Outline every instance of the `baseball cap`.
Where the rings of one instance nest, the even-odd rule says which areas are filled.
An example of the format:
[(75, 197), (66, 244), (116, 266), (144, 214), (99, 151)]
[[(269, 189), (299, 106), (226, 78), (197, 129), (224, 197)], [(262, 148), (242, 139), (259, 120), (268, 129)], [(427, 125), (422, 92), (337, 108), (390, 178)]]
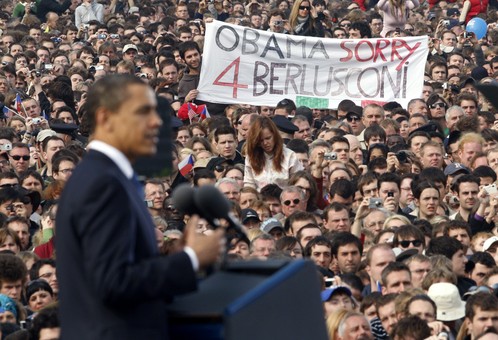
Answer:
[(36, 142), (41, 143), (39, 142), (43, 142), (43, 140), (49, 137), (57, 135), (55, 134), (57, 133), (53, 130), (49, 129), (45, 129), (43, 130), (42, 130), (38, 133), (36, 138)]
[(333, 286), (322, 291), (321, 294), (321, 298), (322, 302), (326, 302), (327, 301), (331, 298), (333, 294), (338, 292), (342, 292), (346, 294), (350, 297), (352, 296), (352, 294), (350, 289), (344, 286)]
[(128, 50), (133, 49), (137, 51), (138, 53), (138, 49), (136, 45), (132, 44), (128, 44), (123, 47), (123, 53), (126, 53)]
[(457, 286), (453, 284), (444, 282), (431, 284), (427, 294), (435, 303), (437, 307), (437, 321), (452, 321), (460, 319), (465, 316), (465, 302), (461, 300)]
[(270, 233), (270, 231), (276, 228), (280, 228), (283, 229), (283, 227), (281, 223), (275, 218), (269, 218), (262, 223), (260, 228), (261, 230), (262, 231), (266, 233)]
[(483, 250), (484, 252), (488, 250), (495, 242), (498, 242), (498, 237), (496, 236), (492, 236), (485, 241), (483, 245)]
[(468, 174), (470, 174), (470, 170), (464, 165), (460, 163), (449, 163), (444, 170), (444, 175), (446, 176), (453, 175), (458, 172), (462, 172)]
[(451, 9), (447, 9), (447, 16), (449, 17), (455, 15), (459, 16), (460, 14), (460, 13), (459, 9), (455, 8), (449, 8)]
[(272, 119), (272, 120), (280, 131), (281, 131), (288, 134), (292, 134), (300, 129), (285, 117), (281, 115), (275, 115)]
[(259, 216), (255, 210), (247, 208), (248, 209), (242, 209), (241, 214), (241, 219), (243, 224), (247, 223), (249, 219), (256, 219), (259, 223), (260, 221)]

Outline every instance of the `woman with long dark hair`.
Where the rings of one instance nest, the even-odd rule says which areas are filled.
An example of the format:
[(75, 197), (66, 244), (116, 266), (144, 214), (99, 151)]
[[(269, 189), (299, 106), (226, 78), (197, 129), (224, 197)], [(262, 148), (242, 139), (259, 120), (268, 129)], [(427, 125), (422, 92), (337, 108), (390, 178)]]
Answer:
[(258, 191), (267, 184), (276, 184), (282, 188), (287, 186), (289, 177), (294, 173), (303, 169), (294, 152), (286, 148), (275, 124), (271, 119), (265, 116), (259, 116), (253, 123), (248, 132), (246, 141), (247, 149), (247, 153), (245, 162), (244, 181), (244, 186), (255, 187)]

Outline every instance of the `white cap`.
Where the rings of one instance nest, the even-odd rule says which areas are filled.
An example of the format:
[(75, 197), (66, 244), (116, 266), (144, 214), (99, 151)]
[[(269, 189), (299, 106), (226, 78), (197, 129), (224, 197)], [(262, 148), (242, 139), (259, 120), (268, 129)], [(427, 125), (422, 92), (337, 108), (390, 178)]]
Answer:
[(485, 241), (483, 245), (483, 250), (484, 252), (488, 250), (495, 242), (498, 242), (498, 237), (496, 236), (492, 236)]

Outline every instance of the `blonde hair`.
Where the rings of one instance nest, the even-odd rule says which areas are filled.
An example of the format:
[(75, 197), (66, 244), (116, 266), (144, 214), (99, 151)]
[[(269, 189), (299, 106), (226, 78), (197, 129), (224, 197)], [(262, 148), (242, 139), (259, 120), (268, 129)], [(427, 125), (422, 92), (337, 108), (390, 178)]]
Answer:
[(341, 322), (348, 312), (349, 311), (343, 310), (345, 309), (341, 309), (336, 311), (335, 311), (329, 315), (326, 319), (326, 324), (329, 337), (330, 340), (334, 340), (337, 339), (339, 326)]
[(250, 241), (252, 242), (255, 238), (263, 234), (263, 232), (258, 228), (255, 228), (247, 230), (247, 236), (249, 240)]
[(467, 143), (478, 143), (482, 145), (483, 145), (485, 141), (483, 137), (479, 134), (477, 133), (471, 132), (463, 135), (459, 140), (458, 149), (459, 151), (463, 150), (463, 145)]
[(389, 217), (385, 220), (384, 224), (382, 229), (386, 229), (390, 227), (388, 225), (391, 221), (395, 220), (399, 220), (403, 222), (403, 224), (408, 225), (412, 224), (411, 223), (410, 220), (406, 217), (405, 216), (396, 214)]

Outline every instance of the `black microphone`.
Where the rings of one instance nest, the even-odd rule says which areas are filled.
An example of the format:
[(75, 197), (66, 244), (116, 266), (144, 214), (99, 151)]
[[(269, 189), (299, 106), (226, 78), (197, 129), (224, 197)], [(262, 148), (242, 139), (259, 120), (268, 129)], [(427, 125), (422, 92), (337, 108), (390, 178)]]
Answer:
[(181, 184), (174, 190), (172, 198), (174, 207), (178, 210), (188, 215), (192, 215), (196, 214), (203, 218), (210, 224), (217, 229), (220, 226), (219, 221), (210, 214), (202, 210), (196, 202), (195, 198), (199, 189), (195, 189), (188, 184)]
[(214, 221), (221, 218), (227, 220), (230, 226), (237, 232), (246, 236), (246, 233), (237, 219), (231, 211), (230, 201), (215, 187), (210, 185), (205, 186), (201, 186), (194, 194), (194, 200), (198, 210), (201, 212), (201, 216), (205, 216)]
[(198, 214), (194, 200), (194, 189), (188, 184), (182, 184), (175, 188), (172, 194), (172, 202), (174, 207), (179, 211), (185, 214), (189, 215)]

